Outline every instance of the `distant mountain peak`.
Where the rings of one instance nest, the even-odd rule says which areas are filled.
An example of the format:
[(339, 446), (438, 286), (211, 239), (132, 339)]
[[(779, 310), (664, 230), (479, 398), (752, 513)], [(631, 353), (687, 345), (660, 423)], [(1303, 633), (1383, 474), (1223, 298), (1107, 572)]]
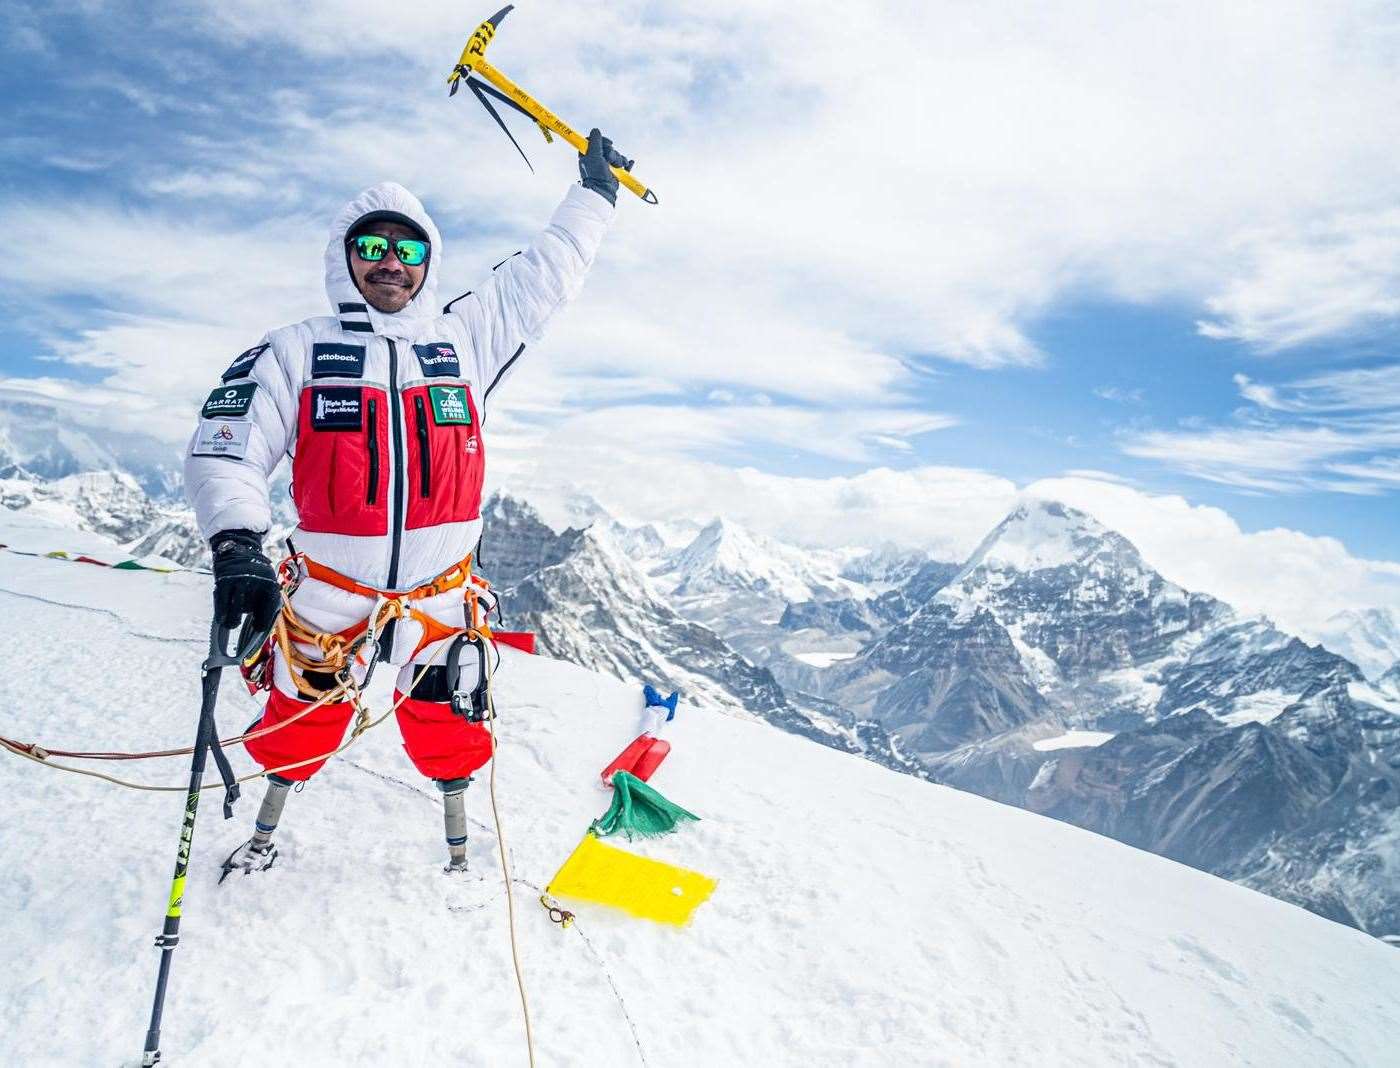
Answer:
[(1109, 550), (1118, 555), (1127, 554), (1133, 562), (1140, 563), (1136, 549), (1124, 538), (1086, 513), (1052, 500), (1028, 498), (1016, 506), (985, 538), (965, 564), (964, 574), (980, 568), (1009, 569), (1032, 572), (1085, 563)]
[(700, 530), (688, 545), (673, 555), (658, 575), (667, 575), (675, 582), (671, 593), (680, 598), (746, 591), (773, 601), (778, 608), (773, 617), (775, 622), (785, 604), (867, 593), (858, 583), (839, 577), (839, 561), (833, 553), (802, 549), (773, 540), (719, 516)]

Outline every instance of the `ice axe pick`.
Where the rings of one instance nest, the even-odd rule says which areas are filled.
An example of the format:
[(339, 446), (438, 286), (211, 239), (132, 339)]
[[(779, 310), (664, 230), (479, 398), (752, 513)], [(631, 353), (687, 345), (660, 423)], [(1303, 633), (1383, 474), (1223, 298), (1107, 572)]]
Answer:
[[(448, 79), (449, 95), (454, 95), (463, 83), (470, 89), (509, 138), (529, 165), (529, 161), (489, 99), (494, 98), (531, 119), (542, 132), (548, 143), (557, 135), (581, 153), (586, 152), (589, 142), (489, 62), (485, 57), (486, 50), (500, 24), (514, 6), (507, 5), (476, 28)], [(613, 150), (608, 161), (620, 183), (648, 204), (658, 203), (656, 195), (629, 172), (633, 163)]]

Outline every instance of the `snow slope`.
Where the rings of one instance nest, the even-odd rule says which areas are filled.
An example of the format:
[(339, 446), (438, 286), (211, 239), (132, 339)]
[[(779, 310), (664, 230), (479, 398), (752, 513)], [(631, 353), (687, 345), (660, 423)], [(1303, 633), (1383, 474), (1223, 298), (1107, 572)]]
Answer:
[[(686, 930), (665, 929), (584, 905), (570, 931), (551, 926), (533, 898), (606, 802), (595, 775), (635, 729), (640, 687), (508, 650), (498, 678), (502, 739), (498, 789), (518, 880), (519, 929), (542, 1065), (1165, 1064), (1391, 1064), (1400, 1023), (1400, 954), (1376, 940), (1270, 898), (1051, 820), (891, 772), (755, 722), (683, 709), (656, 785), (705, 819), (641, 850), (719, 877), (719, 889)], [(167, 1064), (524, 1064), (524, 1051), (483, 783), (468, 792), (483, 909), (452, 911), (472, 894), (439, 872), (443, 850), (436, 793), (413, 772), (386, 723), (289, 801), (276, 868), (216, 886), (217, 862), (246, 836), (260, 790), (225, 824), (211, 790), (201, 812), (164, 1030)], [(28, 1066), (136, 1063), (144, 1032), (182, 796), (130, 793), (0, 756), (0, 913), (6, 920), (0, 987), (0, 1063)], [(193, 732), (208, 592), (204, 575), (116, 571), (0, 553), (0, 732), (61, 747), (182, 746)], [(228, 733), (253, 717), (255, 704), (233, 679), (224, 688), (221, 724)], [(143, 778), (180, 783), (181, 761), (123, 769)], [(12, 517), (0, 511), (0, 541), (10, 540)]]

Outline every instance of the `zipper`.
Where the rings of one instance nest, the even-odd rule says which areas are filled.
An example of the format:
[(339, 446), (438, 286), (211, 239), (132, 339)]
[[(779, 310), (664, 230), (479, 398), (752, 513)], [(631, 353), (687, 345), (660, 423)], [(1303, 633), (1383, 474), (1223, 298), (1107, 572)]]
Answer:
[(369, 484), (366, 502), (370, 506), (376, 503), (380, 461), (377, 437), (377, 403), (376, 399), (369, 399), (368, 404), (368, 428), (367, 447), (369, 467)]
[(425, 407), (423, 396), (414, 397), (417, 421), (417, 435), (419, 450), (420, 495), (424, 498), (430, 497), (431, 491), (431, 482), (429, 434)]
[(393, 512), (390, 523), (391, 549), (388, 576), (386, 585), (389, 590), (397, 589), (401, 549), (402, 532), (405, 520), (403, 456), (406, 448), (404, 444), (401, 407), (399, 402), (398, 355), (395, 340), (386, 337), (389, 351), (389, 397), (392, 433), (390, 452), (392, 461), (393, 497)]

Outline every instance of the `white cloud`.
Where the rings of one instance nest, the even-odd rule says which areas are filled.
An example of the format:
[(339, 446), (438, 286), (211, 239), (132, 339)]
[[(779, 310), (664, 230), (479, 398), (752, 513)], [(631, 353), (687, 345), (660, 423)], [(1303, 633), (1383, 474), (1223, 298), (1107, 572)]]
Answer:
[(1397, 488), (1389, 472), (1400, 459), (1400, 363), (1331, 371), (1276, 385), (1263, 384), (1239, 373), (1233, 377), (1242, 397), (1257, 407), (1237, 414), (1236, 425), (1134, 433), (1128, 436), (1122, 449), (1130, 455), (1157, 460), (1203, 479), (1262, 492), (1298, 492), (1315, 490), (1366, 495), (1380, 494)]
[(1355, 330), (1400, 316), (1400, 209), (1389, 207), (1371, 212), (1338, 214), (1316, 221), (1236, 237), (1235, 274), (1206, 303), (1213, 317), (1198, 324), (1202, 333), (1213, 338), (1242, 340), (1271, 351)]
[[(1059, 300), (1083, 296), (1194, 302), (1208, 314), (1211, 332), (1275, 348), (1394, 314), (1400, 187), (1400, 111), (1382, 106), (1397, 82), (1389, 41), (1395, 12), (1370, 3), (1180, 3), (1167, 8), (1070, 3), (1028, 13), (1024, 5), (867, 3), (829, 13), (768, 0), (722, 11), (694, 2), (526, 7), (512, 14), (492, 46), (495, 60), (562, 114), (609, 128), (663, 198), (657, 210), (624, 199), (620, 227), (601, 261), (585, 314), (609, 326), (617, 361), (684, 378), (784, 392), (783, 386), (897, 392), (911, 384), (901, 358), (956, 360), (987, 367), (1039, 361), (1028, 327)], [(328, 74), (304, 90), (246, 89), (259, 125), (241, 142), (184, 146), (238, 197), (260, 181), (271, 203), (299, 191), (301, 208), (329, 211), (341, 197), (391, 171), (448, 217), (449, 229), (473, 229), (512, 242), (535, 226), (574, 167), (570, 153), (532, 141), (539, 177), (531, 179), (475, 103), (446, 99), (442, 78), (472, 27), (459, 4), (423, 3), (408, 11), (369, 2), (256, 3), (206, 4), (180, 16), (215, 49), (229, 42), (285, 54), (290, 69)], [(390, 104), (338, 76), (348, 60), (391, 55), (398, 91)], [(202, 188), (178, 166), (143, 180), (182, 195)], [(129, 96), (159, 98), (164, 88), (137, 87)]]
[(1094, 395), (1102, 399), (1120, 403), (1141, 404), (1145, 397), (1145, 390), (1141, 388), (1126, 388), (1107, 386), (1109, 387), (1098, 387), (1093, 390)]

